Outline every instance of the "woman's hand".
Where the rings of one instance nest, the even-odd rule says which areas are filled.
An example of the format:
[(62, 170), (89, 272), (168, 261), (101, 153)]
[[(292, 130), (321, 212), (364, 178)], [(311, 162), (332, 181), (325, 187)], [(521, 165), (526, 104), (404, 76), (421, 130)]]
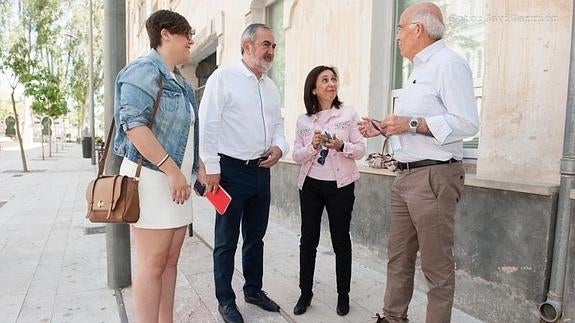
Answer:
[(337, 151), (340, 151), (344, 144), (343, 140), (337, 138), (335, 134), (333, 134), (331, 138), (326, 142), (325, 146), (329, 149), (333, 149)]
[(322, 140), (322, 136), (321, 131), (317, 130), (315, 130), (312, 139), (311, 143), (314, 149), (318, 149), (321, 144)]
[(167, 173), (169, 189), (171, 194), (172, 200), (178, 204), (182, 204), (190, 198), (191, 188), (182, 172), (178, 169)]

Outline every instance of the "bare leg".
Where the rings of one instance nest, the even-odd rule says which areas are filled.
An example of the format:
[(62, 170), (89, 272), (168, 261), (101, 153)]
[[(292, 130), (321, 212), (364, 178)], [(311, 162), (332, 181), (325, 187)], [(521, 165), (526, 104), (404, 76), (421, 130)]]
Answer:
[(170, 248), (168, 257), (165, 269), (162, 275), (162, 282), (161, 295), (159, 309), (159, 323), (173, 323), (174, 301), (175, 290), (177, 271), (177, 265), (186, 231), (186, 227), (182, 227), (174, 230), (174, 234)]
[(133, 229), (136, 252), (136, 272), (133, 284), (136, 317), (138, 323), (157, 323), (159, 316), (160, 300), (162, 289), (162, 276), (167, 264), (170, 249), (176, 229), (143, 229), (134, 227)]

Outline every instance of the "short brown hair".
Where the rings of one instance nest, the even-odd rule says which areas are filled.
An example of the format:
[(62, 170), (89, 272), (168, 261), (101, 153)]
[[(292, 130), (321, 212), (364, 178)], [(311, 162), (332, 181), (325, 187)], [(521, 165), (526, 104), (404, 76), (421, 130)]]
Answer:
[[(306, 78), (304, 89), (304, 102), (308, 117), (320, 111), (319, 102), (316, 95), (313, 94), (313, 90), (315, 90), (317, 80), (319, 76), (323, 71), (328, 70), (332, 71), (338, 80), (338, 75), (336, 69), (333, 67), (320, 65), (316, 67), (311, 70)], [(338, 109), (341, 107), (342, 103), (337, 95), (336, 96), (331, 105)]]
[(150, 42), (150, 48), (156, 48), (161, 45), (161, 32), (163, 28), (174, 34), (181, 34), (186, 35), (192, 31), (192, 28), (185, 17), (173, 11), (167, 10), (158, 10), (148, 17), (145, 23)]

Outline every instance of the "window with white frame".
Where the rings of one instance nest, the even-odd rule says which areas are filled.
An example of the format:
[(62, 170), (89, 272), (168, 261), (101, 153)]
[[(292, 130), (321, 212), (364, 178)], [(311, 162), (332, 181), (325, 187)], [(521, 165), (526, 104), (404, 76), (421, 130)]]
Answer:
[[(475, 92), (480, 116), (481, 114), (482, 92), (484, 60), (485, 28), (485, 0), (431, 0), (441, 8), (446, 26), (446, 33), (444, 37), (448, 47), (467, 59), (473, 75)], [(401, 56), (396, 43), (394, 53), (395, 57), (394, 64), (392, 100), (392, 107), (395, 103), (395, 100), (399, 95), (412, 69), (411, 62)], [(464, 158), (477, 158), (480, 134), (464, 140)], [(396, 25), (399, 21), (400, 14), (408, 7), (414, 4), (428, 1), (430, 0), (396, 0)]]
[(284, 23), (283, 19), (284, 15), (284, 0), (276, 0), (266, 6), (265, 11), (265, 18), (266, 24), (273, 30), (275, 41), (277, 45), (275, 50), (274, 61), (272, 67), (268, 73), (268, 75), (275, 83), (280, 93), (281, 103), (282, 108), (284, 107), (285, 97), (285, 40)]

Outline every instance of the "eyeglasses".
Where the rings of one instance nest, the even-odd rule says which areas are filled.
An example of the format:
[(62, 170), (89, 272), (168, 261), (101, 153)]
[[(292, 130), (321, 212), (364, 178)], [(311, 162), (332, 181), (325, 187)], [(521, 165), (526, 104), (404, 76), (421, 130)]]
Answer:
[(322, 149), (320, 152), (320, 156), (317, 161), (319, 164), (323, 166), (325, 163), (325, 161), (329, 151), (328, 149)]
[(195, 34), (195, 29), (191, 28), (193, 29), (191, 29), (186, 33), (184, 33), (185, 37), (186, 35), (187, 37), (190, 41)]
[(414, 24), (418, 24), (418, 22), (410, 22), (412, 23), (401, 24), (397, 24), (396, 27), (396, 33), (399, 33), (404, 27)]

